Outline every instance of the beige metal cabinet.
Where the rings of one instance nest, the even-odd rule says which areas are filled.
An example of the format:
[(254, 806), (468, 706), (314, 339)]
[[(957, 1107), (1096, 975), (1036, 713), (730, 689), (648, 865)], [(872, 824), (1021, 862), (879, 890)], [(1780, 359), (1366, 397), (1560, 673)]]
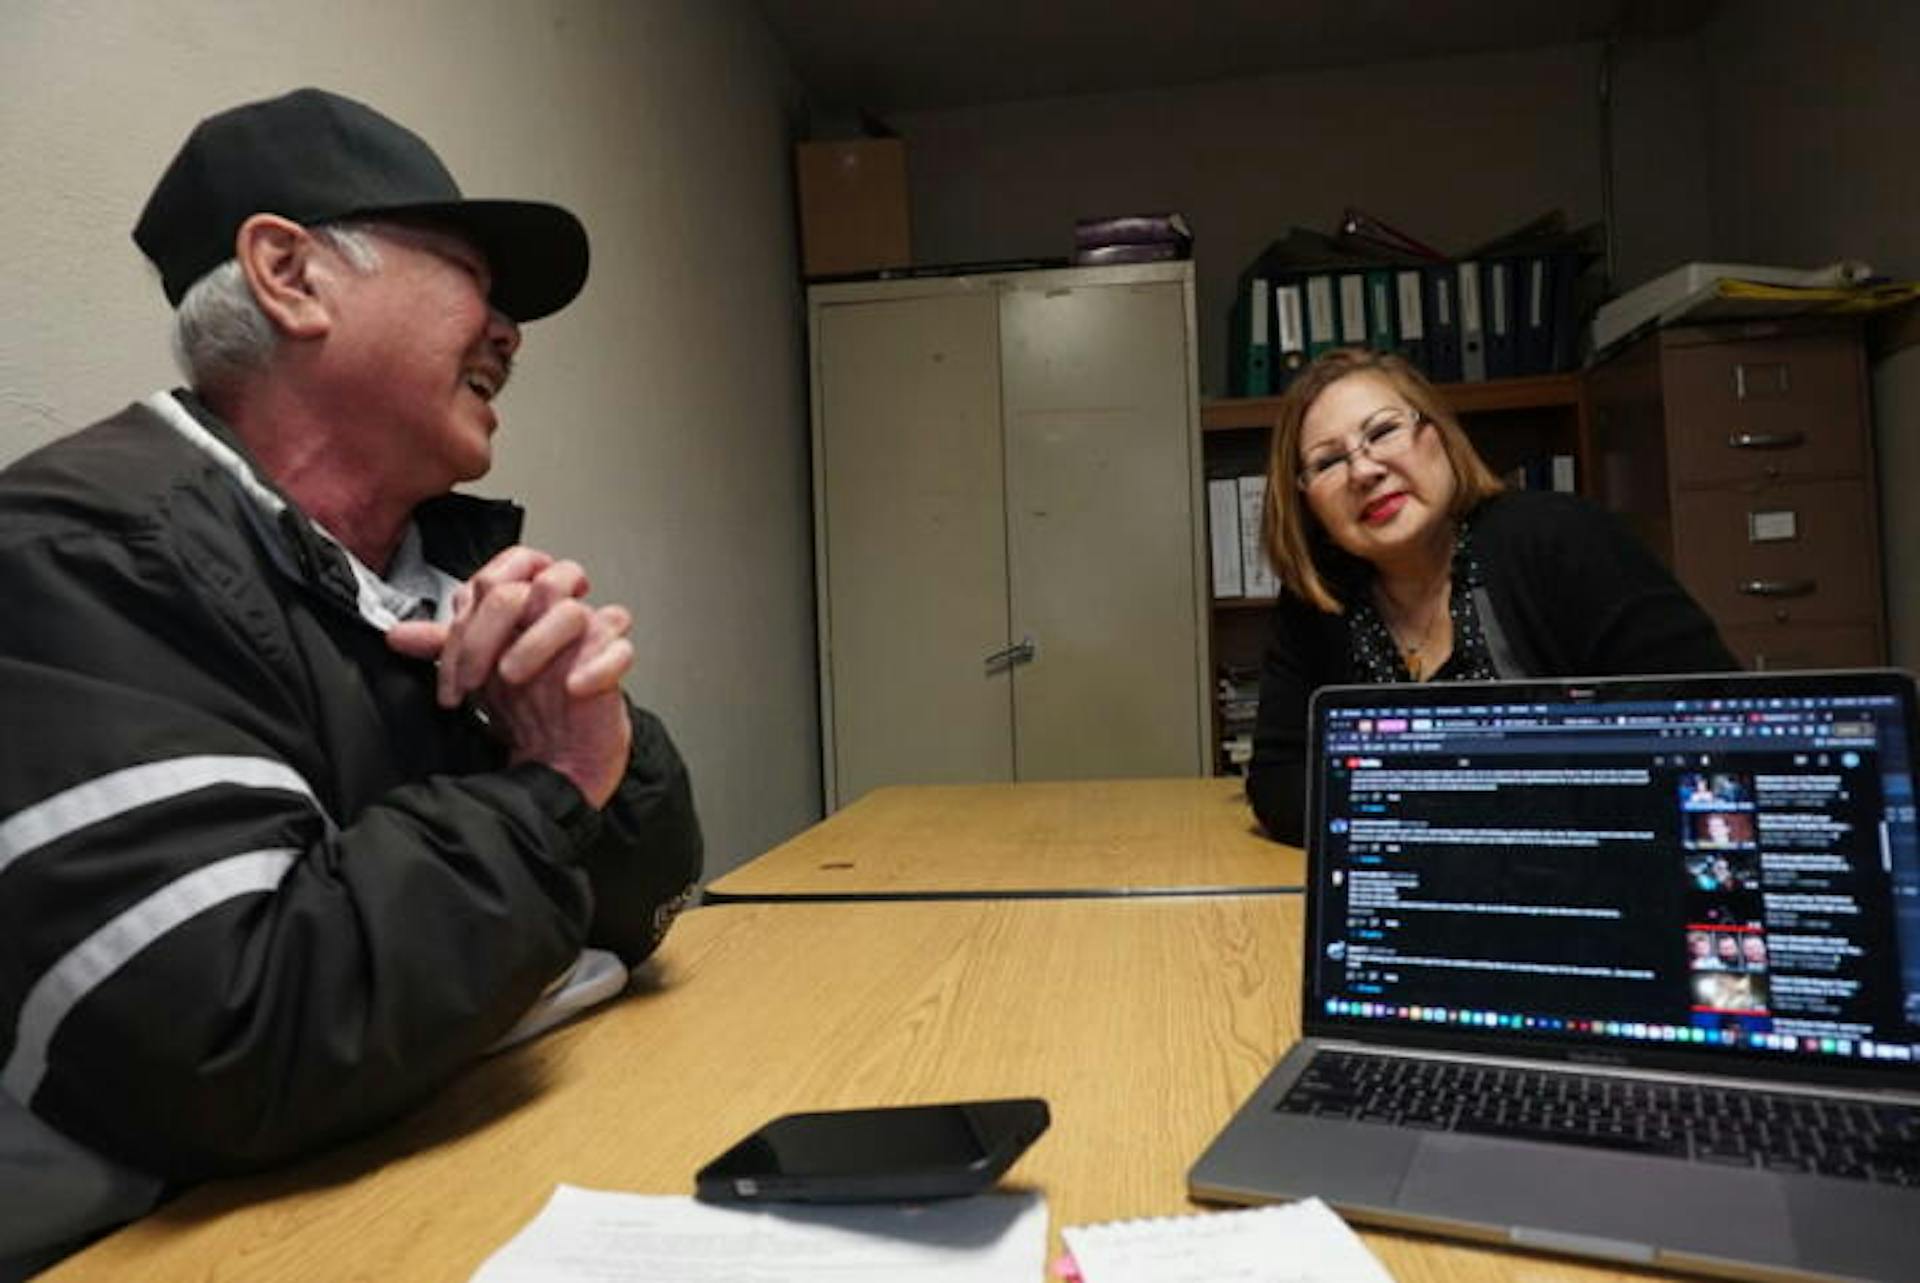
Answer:
[(836, 809), (881, 784), (1185, 775), (1204, 773), (1208, 684), (1190, 264), (1180, 263), (813, 286), (809, 293), (823, 745), (828, 806)]

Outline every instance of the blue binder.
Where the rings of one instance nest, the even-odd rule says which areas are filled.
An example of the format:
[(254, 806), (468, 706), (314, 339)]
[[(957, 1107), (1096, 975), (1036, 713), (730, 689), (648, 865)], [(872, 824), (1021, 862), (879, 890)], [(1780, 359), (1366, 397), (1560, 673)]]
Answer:
[(1427, 360), (1424, 369), (1429, 378), (1436, 382), (1456, 382), (1462, 379), (1461, 334), (1455, 265), (1446, 262), (1421, 268), (1423, 316), (1427, 337)]
[(1487, 379), (1512, 377), (1518, 373), (1518, 264), (1524, 260), (1492, 259), (1481, 263), (1481, 305), (1485, 342), (1485, 365)]

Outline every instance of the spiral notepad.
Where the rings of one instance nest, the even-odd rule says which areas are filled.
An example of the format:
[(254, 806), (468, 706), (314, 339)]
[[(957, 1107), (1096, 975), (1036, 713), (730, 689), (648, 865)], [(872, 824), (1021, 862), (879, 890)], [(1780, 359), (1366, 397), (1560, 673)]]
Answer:
[(1295, 1203), (1176, 1217), (1121, 1221), (1062, 1229), (1062, 1235), (1085, 1283), (1394, 1283), (1391, 1276), (1340, 1217), (1318, 1198)]

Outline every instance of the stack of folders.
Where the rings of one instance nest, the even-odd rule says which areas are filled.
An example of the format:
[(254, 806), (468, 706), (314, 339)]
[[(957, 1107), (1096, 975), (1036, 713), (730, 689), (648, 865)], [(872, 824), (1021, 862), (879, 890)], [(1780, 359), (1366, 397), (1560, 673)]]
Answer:
[(1187, 259), (1192, 256), (1192, 232), (1184, 216), (1177, 212), (1080, 219), (1075, 223), (1073, 265), (1080, 266), (1120, 263), (1156, 262)]
[(1747, 320), (1820, 313), (1858, 314), (1905, 306), (1920, 298), (1920, 281), (1893, 281), (1875, 275), (1867, 264), (1854, 260), (1842, 260), (1815, 268), (1705, 262), (1687, 262), (1604, 303), (1594, 313), (1591, 325), (1592, 345), (1596, 358), (1653, 328), (1683, 322)]
[(1268, 246), (1242, 274), (1237, 284), (1231, 328), (1229, 390), (1239, 397), (1282, 393), (1295, 373), (1327, 348), (1359, 346), (1398, 353), (1436, 382), (1474, 381), (1551, 373), (1576, 368), (1582, 319), (1589, 306), (1586, 270), (1596, 259), (1597, 227), (1570, 232), (1557, 211), (1458, 257), (1449, 257), (1359, 211), (1347, 210), (1339, 234), (1329, 236), (1296, 227)]
[(1218, 599), (1250, 598), (1271, 599), (1278, 595), (1279, 583), (1265, 551), (1262, 538), (1263, 511), (1266, 492), (1266, 478), (1261, 473), (1234, 477), (1211, 478), (1208, 482), (1209, 525), (1214, 597)]
[(1220, 669), (1216, 687), (1216, 701), (1220, 716), (1222, 761), (1219, 767), (1229, 774), (1245, 775), (1252, 756), (1254, 731), (1258, 713), (1259, 675), (1257, 668), (1238, 665), (1225, 665)]

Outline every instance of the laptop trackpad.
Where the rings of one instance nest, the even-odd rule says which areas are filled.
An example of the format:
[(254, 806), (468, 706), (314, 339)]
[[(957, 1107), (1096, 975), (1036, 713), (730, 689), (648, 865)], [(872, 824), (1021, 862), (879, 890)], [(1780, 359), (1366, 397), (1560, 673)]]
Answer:
[[(1640, 1245), (1762, 1261), (1791, 1260), (1793, 1253), (1786, 1199), (1777, 1179), (1767, 1174), (1664, 1159), (1441, 1134), (1424, 1136), (1395, 1198), (1396, 1209), (1476, 1224), (1608, 1240), (1623, 1246)], [(1553, 1246), (1525, 1234), (1517, 1237), (1540, 1246)]]

